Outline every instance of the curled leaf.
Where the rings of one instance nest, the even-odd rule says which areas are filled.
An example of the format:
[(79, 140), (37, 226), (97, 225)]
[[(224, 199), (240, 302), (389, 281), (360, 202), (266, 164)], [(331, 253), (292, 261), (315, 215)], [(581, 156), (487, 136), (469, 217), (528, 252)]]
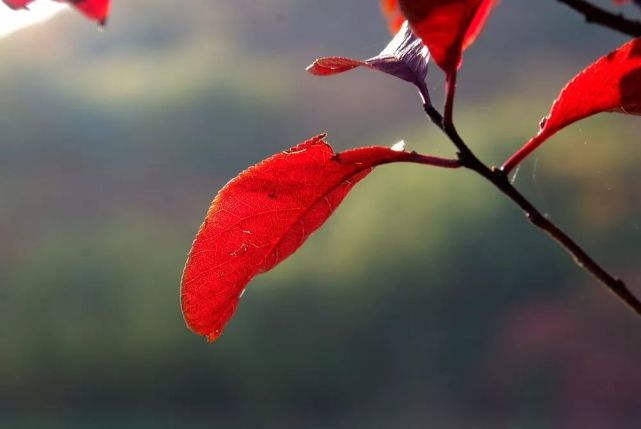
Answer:
[(433, 0), (429, 1), (421, 0), (392, 0), (384, 3), (384, 10), (389, 20), (394, 16), (393, 8), (395, 2), (409, 22), (415, 33), (424, 41), (436, 63), (449, 75), (455, 72), (462, 62), (462, 54), (475, 40), (483, 28), (497, 0)]
[(380, 147), (359, 148), (336, 154), (320, 135), (284, 152), (275, 155), (250, 168), (228, 183), (216, 196), (195, 239), (184, 270), (181, 288), (181, 302), (183, 314), (187, 324), (193, 331), (213, 341), (220, 336), (226, 324), (235, 311), (242, 293), (251, 279), (256, 275), (270, 270), (296, 251), (332, 214), (355, 184), (369, 174), (375, 166), (392, 162), (413, 161), (417, 154)]
[(358, 67), (365, 67), (391, 75), (411, 83), (415, 85), (426, 103), (429, 99), (427, 87), (425, 81), (428, 72), (429, 54), (427, 48), (423, 43), (413, 32), (405, 21), (395, 36), (380, 54), (367, 60), (359, 60), (343, 57), (327, 57), (318, 59), (306, 69), (309, 73), (320, 76), (327, 76), (342, 73)]
[(637, 115), (641, 115), (641, 38), (629, 42), (607, 55), (599, 59), (576, 76), (568, 83), (554, 103), (548, 116), (542, 120), (538, 134), (508, 160), (503, 167), (504, 171), (509, 172), (533, 151), (552, 136), (562, 129), (584, 118), (603, 112), (616, 112)]

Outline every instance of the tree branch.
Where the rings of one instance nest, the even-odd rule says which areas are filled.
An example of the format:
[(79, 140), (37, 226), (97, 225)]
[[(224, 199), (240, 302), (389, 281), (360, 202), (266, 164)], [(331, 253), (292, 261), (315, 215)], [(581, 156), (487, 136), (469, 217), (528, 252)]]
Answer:
[(622, 13), (616, 14), (608, 11), (602, 8), (596, 6), (585, 0), (556, 0), (566, 5), (584, 16), (587, 22), (601, 25), (627, 35), (635, 37), (641, 37), (641, 22), (626, 18)]
[(543, 214), (523, 195), (510, 183), (506, 174), (499, 169), (489, 167), (479, 160), (460, 136), (454, 126), (445, 122), (443, 117), (432, 105), (425, 105), (424, 108), (427, 115), (446, 135), (459, 150), (458, 155), (461, 166), (477, 173), (493, 184), (496, 188), (522, 209), (530, 223), (537, 227), (545, 232), (573, 257), (577, 265), (593, 276), (598, 280), (620, 299), (630, 307), (637, 315), (641, 316), (641, 301), (630, 291), (622, 280), (610, 274), (595, 261), (584, 249)]

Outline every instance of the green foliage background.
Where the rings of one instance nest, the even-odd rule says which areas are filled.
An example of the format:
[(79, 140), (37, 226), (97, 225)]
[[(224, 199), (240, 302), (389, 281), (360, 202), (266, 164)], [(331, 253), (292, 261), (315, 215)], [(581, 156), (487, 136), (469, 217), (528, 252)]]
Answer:
[[(327, 80), (307, 76), (302, 69), (315, 57), (333, 54), (367, 57), (376, 54), (388, 37), (374, 1), (212, 0), (189, 3), (141, 0), (130, 3), (117, 2), (108, 31), (100, 33), (72, 13), (0, 41), (0, 128), (0, 427), (15, 428), (295, 428), (637, 428), (641, 423), (641, 323), (573, 264), (567, 255), (526, 223), (521, 214), (470, 173), (434, 170), (408, 165), (382, 167), (361, 184), (324, 228), (284, 265), (253, 282), (223, 338), (211, 346), (185, 329), (178, 303), (179, 278), (190, 243), (216, 190), (246, 166), (324, 130), (337, 149), (406, 140), (410, 149), (451, 156), (452, 148), (423, 117), (412, 88), (366, 70)], [(598, 27), (590, 27), (555, 2), (504, 1), (476, 46), (466, 55), (456, 116), (461, 131), (484, 159), (498, 164), (530, 136), (565, 81), (598, 56), (618, 46), (624, 39)], [(520, 169), (516, 181), (545, 211), (641, 294), (641, 160), (639, 119), (606, 115), (578, 124), (553, 139)], [(437, 100), (441, 97), (442, 75), (433, 66), (430, 79)]]

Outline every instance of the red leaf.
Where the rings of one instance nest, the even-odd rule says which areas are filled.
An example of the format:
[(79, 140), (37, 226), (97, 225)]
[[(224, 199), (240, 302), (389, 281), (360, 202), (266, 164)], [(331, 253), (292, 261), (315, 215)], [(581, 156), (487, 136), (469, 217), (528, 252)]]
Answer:
[(402, 25), (405, 20), (405, 18), (400, 10), (398, 3), (398, 0), (381, 0), (381, 7), (383, 14), (387, 20), (390, 31), (392, 34), (396, 34), (400, 29)]
[[(91, 19), (99, 22), (101, 25), (105, 23), (108, 17), (110, 9), (110, 0), (57, 0), (59, 1), (68, 3), (80, 11), (86, 16)], [(6, 5), (13, 9), (22, 9), (26, 7), (35, 0), (2, 0)]]
[(367, 67), (371, 67), (367, 61), (358, 60), (346, 57), (323, 57), (314, 61), (314, 63), (307, 67), (306, 71), (314, 75), (321, 76), (328, 76), (345, 72), (362, 66)]
[(472, 44), (483, 28), (492, 9), (496, 5), (496, 0), (398, 0), (400, 8), (418, 36), (423, 39), (436, 63), (449, 75), (453, 74), (460, 65), (462, 60), (462, 52)]
[(228, 183), (215, 198), (193, 244), (183, 275), (181, 290), (182, 311), (187, 324), (194, 332), (206, 336), (212, 341), (219, 337), (235, 310), (241, 295), (249, 281), (256, 275), (270, 270), (296, 251), (312, 233), (318, 229), (335, 210), (355, 184), (369, 174), (375, 166), (391, 162), (414, 161), (417, 154), (380, 147), (374, 147), (355, 149), (336, 155), (321, 135), (305, 142), (289, 150), (275, 155), (250, 168)]
[(86, 16), (91, 19), (98, 22), (102, 25), (106, 24), (110, 11), (110, 0), (67, 0), (67, 1)]
[(622, 5), (630, 3), (633, 1), (634, 1), (634, 5), (635, 4), (639, 7), (641, 7), (641, 0), (614, 0), (614, 3), (618, 5)]
[(625, 44), (613, 52), (601, 58), (573, 78), (562, 91), (553, 105), (549, 114), (542, 122), (540, 132), (505, 163), (503, 167), (504, 171), (509, 172), (539, 146), (560, 130), (575, 122), (598, 113), (610, 111), (614, 112), (641, 115), (641, 37)]
[[(615, 4), (620, 5), (628, 4), (632, 2), (632, 0), (613, 0)], [(638, 5), (641, 5), (641, 0), (634, 0), (634, 3)]]
[(7, 6), (13, 9), (21, 9), (25, 8), (31, 3), (36, 0), (2, 0)]

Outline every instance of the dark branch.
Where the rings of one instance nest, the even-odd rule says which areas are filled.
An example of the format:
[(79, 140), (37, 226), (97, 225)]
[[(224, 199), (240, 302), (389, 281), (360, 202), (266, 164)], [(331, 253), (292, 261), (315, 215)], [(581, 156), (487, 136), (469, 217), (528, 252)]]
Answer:
[(622, 280), (610, 274), (595, 261), (584, 249), (543, 214), (522, 194), (510, 183), (505, 173), (499, 169), (491, 168), (478, 159), (458, 133), (453, 124), (448, 124), (440, 113), (432, 105), (425, 105), (425, 111), (428, 117), (441, 129), (457, 148), (460, 165), (479, 174), (491, 183), (501, 192), (523, 210), (530, 223), (545, 232), (572, 256), (577, 265), (592, 275), (632, 309), (637, 315), (641, 316), (641, 301), (630, 291)]
[(586, 22), (598, 24), (617, 31), (621, 33), (635, 37), (641, 37), (641, 22), (626, 18), (622, 13), (616, 14), (608, 11), (602, 8), (596, 6), (585, 0), (557, 0), (581, 14), (585, 17)]

